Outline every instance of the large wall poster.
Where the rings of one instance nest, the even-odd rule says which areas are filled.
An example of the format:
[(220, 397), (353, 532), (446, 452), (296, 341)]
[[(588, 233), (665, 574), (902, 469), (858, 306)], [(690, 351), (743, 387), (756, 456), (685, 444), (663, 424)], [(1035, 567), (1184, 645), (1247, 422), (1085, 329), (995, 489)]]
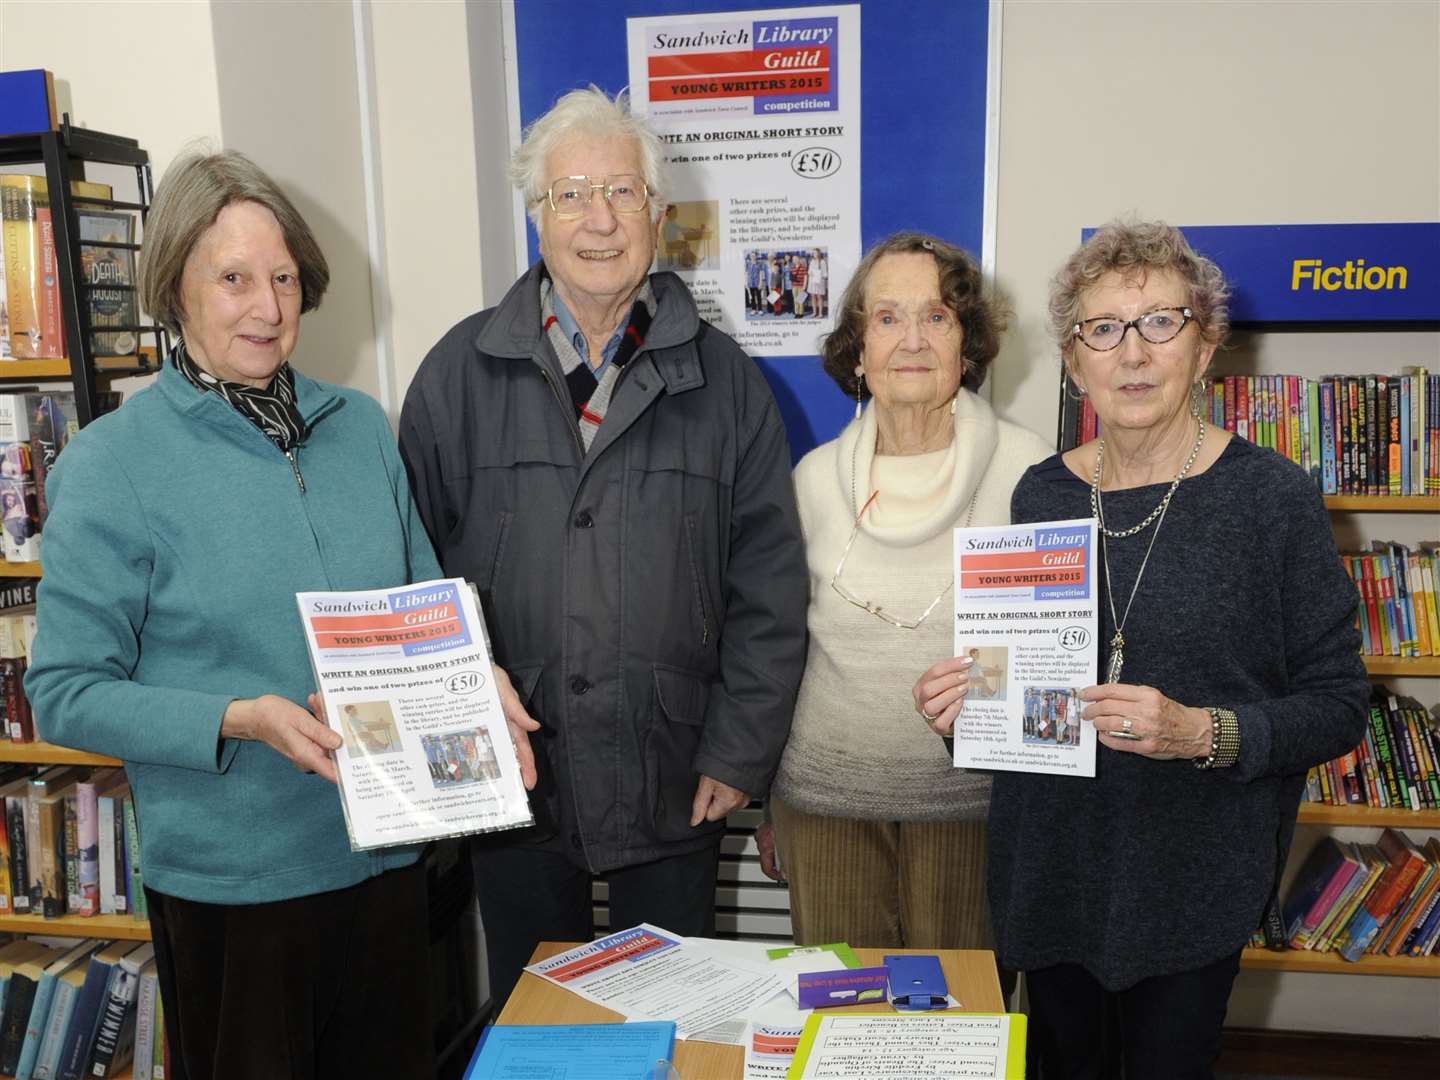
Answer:
[(819, 337), (833, 328), (832, 298), (841, 294), (860, 256), (860, 11), (856, 4), (826, 8), (791, 8), (718, 15), (633, 17), (627, 21), (630, 89), (633, 110), (645, 114), (666, 142), (673, 189), (656, 262), (686, 278), (704, 317), (734, 337), (752, 356), (790, 356), (815, 352)]
[[(801, 167), (822, 172), (834, 163), (823, 152), (833, 147), (842, 161), (835, 184), (858, 183), (859, 223), (836, 219), (834, 230), (859, 229), (855, 252), (901, 229), (923, 229), (960, 245), (980, 260), (985, 248), (987, 161), (987, 87), (992, 73), (990, 0), (853, 0), (783, 9), (787, 18), (837, 21), (828, 75), (838, 96), (836, 111), (805, 108), (804, 100), (822, 97), (823, 87), (780, 87), (776, 93), (750, 93), (748, 124), (728, 116), (740, 129), (844, 127), (845, 133), (775, 141), (776, 151), (818, 149)], [(704, 311), (722, 314), (716, 321), (741, 339), (781, 334), (791, 342), (772, 355), (757, 340), (748, 345), (770, 382), (787, 425), (794, 458), (836, 435), (853, 414), (854, 405), (823, 372), (814, 351), (838, 304), (842, 286), (832, 251), (821, 268), (830, 277), (818, 315), (807, 290), (801, 319), (794, 319), (794, 274), (791, 281), (789, 323), (774, 314), (747, 321), (745, 305), (731, 311), (730, 291), (742, 288), (739, 277), (721, 270), (727, 222), (721, 197), (749, 195), (718, 191), (677, 209), (659, 255), (663, 269), (685, 264)], [(613, 94), (629, 86), (639, 102), (639, 80), (631, 80), (631, 26), (675, 19), (692, 25), (739, 24), (754, 28), (757, 21), (775, 21), (773, 11), (731, 0), (615, 0), (587, 5), (567, 0), (511, 0), (506, 16), (516, 41), (507, 53), (516, 133), (545, 112), (563, 92), (592, 83)], [(786, 165), (783, 184), (770, 191), (814, 210), (798, 211), (805, 229), (805, 216), (827, 213), (849, 195), (804, 195), (823, 181), (801, 178)], [(798, 98), (803, 105), (787, 109), (785, 123), (753, 109), (769, 98)], [(675, 49), (673, 54), (757, 51), (748, 44), (719, 42)], [(774, 243), (750, 245), (774, 258), (802, 251)], [(812, 52), (816, 43), (765, 41), (764, 45)], [(528, 232), (528, 262), (539, 257), (533, 230)], [(652, 97), (647, 57), (644, 98)], [(859, 163), (858, 179), (839, 174)], [(775, 165), (775, 160), (755, 158), (751, 167)], [(855, 261), (847, 256), (840, 265), (847, 276)], [(858, 72), (858, 100), (848, 97)], [(736, 235), (742, 270), (745, 241)], [(762, 302), (776, 291), (767, 280)], [(517, 225), (524, 229), (523, 210), (517, 206)], [(844, 148), (858, 138), (858, 153)]]

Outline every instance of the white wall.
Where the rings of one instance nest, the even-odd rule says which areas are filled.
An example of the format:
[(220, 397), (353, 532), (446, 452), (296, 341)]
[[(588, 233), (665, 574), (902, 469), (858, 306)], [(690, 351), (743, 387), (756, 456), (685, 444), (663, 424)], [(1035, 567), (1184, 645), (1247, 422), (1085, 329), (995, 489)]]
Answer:
[(221, 132), (219, 95), (211, 36), (211, 11), (209, 3), (82, 0), (61, 3), (54, 0), (0, 0), (0, 69), (46, 68), (54, 73), (58, 97), (77, 125), (134, 138), (148, 151), (156, 180), (185, 143), (197, 137), (219, 138)]
[[(1049, 279), (1079, 242), (1080, 229), (1132, 212), (1180, 225), (1438, 220), (1440, 208), (1440, 4), (1425, 2), (1334, 3), (1329, 0), (1242, 3), (1009, 0), (1004, 9), (997, 260), (997, 283), (1013, 302), (1018, 316), (993, 370), (993, 400), (1002, 412), (1053, 439), (1056, 417), (1059, 357), (1043, 322)], [(1108, 134), (1109, 157), (1096, 150)]]

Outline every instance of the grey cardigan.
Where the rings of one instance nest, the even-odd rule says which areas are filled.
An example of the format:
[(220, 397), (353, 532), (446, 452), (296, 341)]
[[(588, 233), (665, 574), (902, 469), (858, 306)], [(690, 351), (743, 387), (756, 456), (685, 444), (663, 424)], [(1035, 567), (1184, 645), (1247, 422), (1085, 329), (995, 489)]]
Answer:
[(589, 453), (583, 454), (561, 371), (540, 327), (539, 263), (493, 309), (467, 318), (450, 331), (423, 361), (403, 407), (399, 439), (418, 507), (447, 574), (464, 576), (479, 586), (496, 653), (543, 728), (531, 737), (541, 778), (531, 799), (538, 823), (530, 839), (566, 851), (576, 864), (600, 871), (704, 847), (723, 823), (688, 825), (699, 773), (759, 796), (767, 791), (786, 739), (805, 653), (807, 581), (785, 431), (765, 378), (734, 341), (699, 318), (686, 286), (672, 273), (651, 276), (658, 306), (643, 349), (628, 363)]

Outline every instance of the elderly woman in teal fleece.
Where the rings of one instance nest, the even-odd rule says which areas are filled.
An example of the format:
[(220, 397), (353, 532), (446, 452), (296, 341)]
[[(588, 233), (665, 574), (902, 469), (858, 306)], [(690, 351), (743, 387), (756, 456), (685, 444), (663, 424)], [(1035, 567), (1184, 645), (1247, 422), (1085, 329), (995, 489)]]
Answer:
[[(367, 1076), (383, 1061), (387, 1077), (432, 1076), (426, 881), (414, 847), (354, 853), (347, 839), (331, 756), (342, 739), (304, 707), (314, 686), (295, 601), (297, 591), (389, 588), (440, 576), (385, 416), (363, 393), (306, 378), (288, 364), (302, 313), (317, 307), (328, 285), (329, 269), (312, 233), (285, 194), (246, 157), (229, 152), (178, 160), (163, 181), (145, 228), (139, 291), (145, 308), (180, 337), (154, 384), (74, 436), (48, 476), (49, 508), (35, 645), (26, 684), (42, 736), (56, 743), (123, 758), (139, 813), (142, 865), (174, 1075), (183, 1078)], [(516, 701), (501, 679), (511, 727), (534, 728)]]

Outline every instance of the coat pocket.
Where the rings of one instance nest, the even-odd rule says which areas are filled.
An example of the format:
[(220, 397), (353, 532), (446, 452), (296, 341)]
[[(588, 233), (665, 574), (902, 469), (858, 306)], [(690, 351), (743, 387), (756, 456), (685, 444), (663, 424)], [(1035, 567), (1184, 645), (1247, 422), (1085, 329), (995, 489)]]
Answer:
[(656, 838), (661, 841), (689, 839), (701, 831), (690, 827), (689, 821), (698, 779), (693, 764), (703, 731), (705, 712), (709, 691), (709, 680), (692, 672), (657, 664), (654, 668), (654, 704), (645, 753), (646, 774)]

